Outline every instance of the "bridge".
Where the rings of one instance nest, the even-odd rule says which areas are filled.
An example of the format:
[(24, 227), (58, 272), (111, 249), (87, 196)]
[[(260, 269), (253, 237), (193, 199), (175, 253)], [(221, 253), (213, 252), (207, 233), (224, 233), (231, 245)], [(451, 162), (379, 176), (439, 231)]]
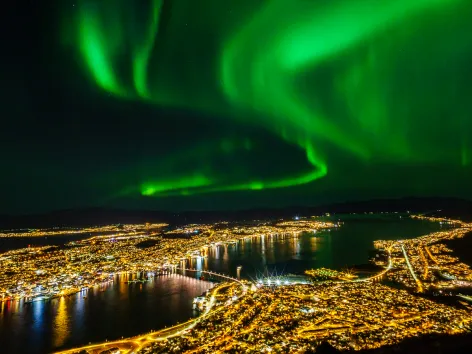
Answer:
[(197, 272), (202, 273), (207, 275), (221, 278), (227, 281), (236, 282), (242, 284), (241, 281), (236, 278), (232, 277), (228, 275), (211, 271), (207, 270), (202, 270), (190, 268), (187, 268), (175, 267), (175, 270), (178, 270), (182, 272), (190, 271), (191, 272)]
[[(216, 313), (225, 311), (227, 305), (218, 306), (216, 298), (222, 290), (227, 288), (233, 284), (229, 283), (224, 283), (216, 286), (210, 290), (210, 300), (206, 309), (199, 317), (193, 318), (185, 322), (170, 327), (136, 336), (119, 340), (103, 342), (57, 352), (54, 354), (77, 354), (83, 352), (90, 354), (100, 354), (107, 350), (115, 352), (117, 349), (124, 353), (134, 353), (154, 342), (165, 340), (174, 337), (179, 336), (196, 326), (202, 320)], [(243, 296), (246, 292), (246, 288), (242, 283), (235, 279), (243, 288)], [(235, 278), (228, 277), (230, 280)], [(212, 272), (215, 274), (222, 275)]]

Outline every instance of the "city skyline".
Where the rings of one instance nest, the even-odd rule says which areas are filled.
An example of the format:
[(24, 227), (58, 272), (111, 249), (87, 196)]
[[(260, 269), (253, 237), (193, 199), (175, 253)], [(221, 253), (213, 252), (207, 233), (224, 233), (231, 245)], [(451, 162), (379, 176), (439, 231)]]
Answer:
[[(472, 270), (468, 264), (471, 256), (457, 257), (457, 247), (468, 247), (472, 223), (442, 217), (439, 212), (435, 215), (388, 213), (358, 215), (318, 216), (232, 222), (203, 223), (174, 226), (165, 223), (111, 225), (82, 228), (63, 228), (0, 231), (0, 240), (10, 245), (11, 250), (0, 254), (0, 264), (6, 271), (0, 274), (0, 328), (16, 338), (25, 333), (35, 339), (30, 343), (16, 340), (6, 343), (7, 352), (54, 352), (63, 354), (116, 352), (159, 353), (175, 352), (200, 353), (241, 351), (266, 352), (316, 351), (324, 342), (340, 351), (373, 349), (401, 345), (410, 339), (428, 342), (429, 335), (442, 347), (446, 336), (469, 340), (472, 329), (471, 303)], [(42, 244), (23, 248), (14, 241), (38, 239)], [(95, 325), (83, 319), (104, 316), (99, 321), (98, 335), (93, 334)], [(38, 330), (47, 331), (43, 339), (34, 338)], [(138, 308), (155, 314), (128, 313)], [(106, 319), (118, 321), (116, 327), (108, 327)], [(53, 239), (68, 240), (65, 244), (52, 244)], [(83, 333), (99, 342), (87, 343)], [(155, 306), (170, 308), (156, 313)], [(109, 310), (94, 308), (95, 303)], [(20, 320), (11, 321), (12, 316), (19, 316)], [(348, 267), (342, 267), (340, 262), (347, 262)]]

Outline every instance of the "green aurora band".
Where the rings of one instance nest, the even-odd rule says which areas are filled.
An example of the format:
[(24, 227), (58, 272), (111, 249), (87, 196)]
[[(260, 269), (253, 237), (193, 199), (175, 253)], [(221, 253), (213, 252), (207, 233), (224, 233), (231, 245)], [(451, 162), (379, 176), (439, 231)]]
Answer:
[[(103, 1), (83, 0), (78, 6), (75, 21), (69, 21), (85, 68), (95, 84), (118, 99), (134, 100), (162, 106), (186, 108), (263, 127), (287, 143), (303, 151), (310, 166), (308, 170), (279, 178), (248, 178), (245, 166), (238, 166), (245, 173), (221, 172), (217, 166), (190, 165), (189, 170), (176, 172), (175, 165), (191, 156), (204, 164), (204, 157), (213, 154), (229, 160), (236, 155), (253, 151), (251, 144), (237, 139), (208, 142), (194, 151), (184, 151), (163, 161), (156, 161), (160, 171), (125, 192), (151, 196), (188, 195), (213, 192), (278, 188), (307, 184), (328, 175), (328, 162), (325, 151), (333, 147), (361, 163), (372, 161), (424, 163), (435, 161), (455, 161), (465, 167), (470, 164), (470, 146), (466, 128), (470, 126), (470, 116), (459, 117), (453, 129), (462, 132), (456, 146), (446, 150), (424, 131), (424, 126), (415, 120), (415, 114), (429, 115), (451, 103), (447, 97), (434, 103), (428, 102), (436, 91), (407, 82), (392, 86), (385, 85), (398, 75), (398, 69), (408, 57), (412, 72), (428, 77), (444, 65), (444, 58), (451, 60), (460, 56), (470, 43), (469, 39), (451, 38), (436, 29), (447, 28), (451, 31), (461, 31), (472, 8), (465, 0), (320, 0), (316, 1), (276, 0), (262, 2), (235, 0), (170, 1), (158, 0), (143, 1), (140, 5), (126, 0)], [(423, 37), (437, 38), (431, 53), (441, 53), (443, 59), (431, 57), (429, 66), (416, 59)], [(189, 61), (184, 67), (172, 68), (185, 55), (191, 57), (208, 56), (212, 74)], [(203, 53), (197, 42), (207, 35), (215, 44), (212, 51)], [(196, 40), (185, 38), (183, 25), (200, 34)], [(446, 80), (445, 91), (457, 89), (457, 82)], [(173, 14), (163, 24), (165, 10)]]

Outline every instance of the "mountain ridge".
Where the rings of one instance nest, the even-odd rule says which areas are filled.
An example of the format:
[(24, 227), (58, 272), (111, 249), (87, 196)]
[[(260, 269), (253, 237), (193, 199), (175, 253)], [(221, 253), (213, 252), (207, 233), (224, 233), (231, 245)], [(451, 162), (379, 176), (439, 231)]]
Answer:
[(165, 222), (173, 224), (224, 221), (251, 220), (273, 218), (282, 218), (298, 216), (320, 215), (326, 213), (339, 213), (394, 212), (407, 212), (405, 211), (428, 213), (439, 216), (467, 219), (472, 218), (472, 201), (458, 198), (436, 197), (407, 197), (395, 199), (376, 199), (361, 201), (350, 201), (319, 206), (294, 206), (282, 208), (255, 208), (239, 210), (213, 211), (190, 211), (174, 212), (159, 210), (150, 210), (128, 209), (108, 207), (98, 207), (67, 209), (53, 211), (39, 214), (15, 215), (0, 215), (0, 229), (25, 228), (56, 227), (78, 227), (119, 223)]

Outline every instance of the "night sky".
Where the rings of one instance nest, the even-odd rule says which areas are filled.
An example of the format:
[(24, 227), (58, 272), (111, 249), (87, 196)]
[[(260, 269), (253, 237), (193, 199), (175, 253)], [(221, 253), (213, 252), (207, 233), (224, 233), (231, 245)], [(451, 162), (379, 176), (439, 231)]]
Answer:
[(268, 206), (316, 205), (349, 200), (411, 196), (454, 196), (472, 199), (472, 1), (466, 0), (147, 0), (15, 1), (6, 6), (7, 19), (2, 21), (1, 92), (2, 101), (0, 213), (27, 213), (77, 207), (102, 206), (167, 210), (234, 209)]

